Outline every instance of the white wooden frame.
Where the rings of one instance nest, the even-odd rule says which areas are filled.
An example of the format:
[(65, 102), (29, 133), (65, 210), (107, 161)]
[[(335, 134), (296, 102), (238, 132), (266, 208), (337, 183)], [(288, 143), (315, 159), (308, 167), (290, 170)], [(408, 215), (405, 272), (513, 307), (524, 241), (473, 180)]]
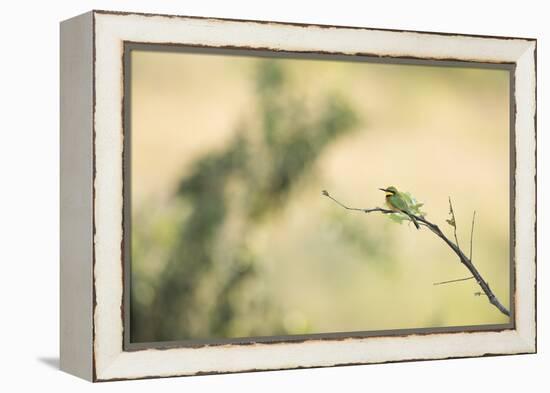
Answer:
[[(93, 11), (61, 23), (61, 369), (92, 381), (310, 367), (507, 354), (532, 353), (536, 351), (536, 158), (536, 41), (532, 39), (490, 37), (289, 24)], [(311, 339), (300, 343), (289, 342), (243, 345), (233, 344), (187, 348), (124, 350), (122, 305), (124, 280), (121, 248), (123, 231), (123, 58), (124, 42), (161, 43), (196, 46), (248, 48), (264, 48), (268, 50), (377, 56), (382, 58), (437, 59), (468, 62), (509, 63), (514, 65), (515, 133), (515, 204), (514, 215), (515, 239), (515, 281), (514, 328), (498, 331), (462, 332), (330, 340)]]

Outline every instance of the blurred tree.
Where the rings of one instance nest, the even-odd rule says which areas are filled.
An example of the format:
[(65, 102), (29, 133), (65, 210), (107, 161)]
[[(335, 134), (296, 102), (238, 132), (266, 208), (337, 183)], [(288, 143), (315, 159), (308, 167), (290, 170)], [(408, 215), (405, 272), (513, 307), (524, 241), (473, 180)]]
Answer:
[[(279, 307), (263, 290), (261, 268), (250, 244), (250, 236), (266, 217), (282, 208), (296, 189), (300, 187), (300, 180), (309, 174), (324, 149), (339, 137), (353, 130), (357, 122), (356, 115), (344, 100), (333, 94), (328, 94), (312, 104), (315, 111), (309, 110), (304, 99), (296, 94), (279, 60), (260, 60), (256, 78), (257, 116), (236, 132), (236, 136), (222, 150), (209, 152), (193, 163), (191, 171), (181, 180), (174, 199), (175, 208), (159, 221), (159, 227), (167, 226), (171, 229), (156, 229), (145, 220), (134, 220), (133, 227), (131, 305), (131, 342), (144, 342), (270, 335), (286, 334)], [(148, 258), (166, 258), (162, 270), (153, 277), (147, 277), (142, 267), (148, 263)], [(159, 235), (159, 231), (165, 233), (163, 254), (150, 255), (147, 250)]]

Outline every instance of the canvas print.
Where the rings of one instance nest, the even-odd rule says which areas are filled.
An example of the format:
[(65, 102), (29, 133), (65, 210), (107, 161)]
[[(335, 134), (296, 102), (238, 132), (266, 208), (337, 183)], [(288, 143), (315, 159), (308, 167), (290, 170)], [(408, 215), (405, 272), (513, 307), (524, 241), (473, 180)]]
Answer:
[(511, 250), (511, 170), (513, 166), (510, 70), (495, 65), (473, 64), (385, 62), (361, 57), (338, 57), (137, 45), (127, 52), (125, 87), (125, 148), (130, 150), (127, 161), (125, 199), (131, 224), (124, 229), (131, 246), (126, 252), (129, 278), (129, 339), (131, 343), (179, 342), (184, 343), (255, 338), (288, 339), (328, 334), (386, 334), (443, 329), (495, 329), (510, 327), (513, 261)]

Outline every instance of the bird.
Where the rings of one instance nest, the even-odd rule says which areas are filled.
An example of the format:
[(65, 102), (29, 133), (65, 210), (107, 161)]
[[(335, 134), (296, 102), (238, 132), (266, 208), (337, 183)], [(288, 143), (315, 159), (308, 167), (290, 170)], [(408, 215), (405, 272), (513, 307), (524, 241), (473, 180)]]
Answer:
[(378, 188), (386, 193), (385, 198), (386, 203), (389, 208), (394, 211), (403, 213), (408, 216), (413, 223), (417, 229), (421, 229), (415, 217), (410, 213), (409, 209), (409, 205), (406, 197), (393, 186), (390, 186), (386, 188)]

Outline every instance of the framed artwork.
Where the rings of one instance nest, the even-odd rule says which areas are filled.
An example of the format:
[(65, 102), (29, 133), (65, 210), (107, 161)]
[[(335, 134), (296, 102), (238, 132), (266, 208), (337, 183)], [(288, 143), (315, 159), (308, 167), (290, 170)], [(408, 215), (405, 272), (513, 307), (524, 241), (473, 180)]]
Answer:
[(94, 11), (61, 22), (61, 369), (89, 380), (99, 381), (529, 353), (536, 352), (536, 42), (531, 39), (130, 13)]

